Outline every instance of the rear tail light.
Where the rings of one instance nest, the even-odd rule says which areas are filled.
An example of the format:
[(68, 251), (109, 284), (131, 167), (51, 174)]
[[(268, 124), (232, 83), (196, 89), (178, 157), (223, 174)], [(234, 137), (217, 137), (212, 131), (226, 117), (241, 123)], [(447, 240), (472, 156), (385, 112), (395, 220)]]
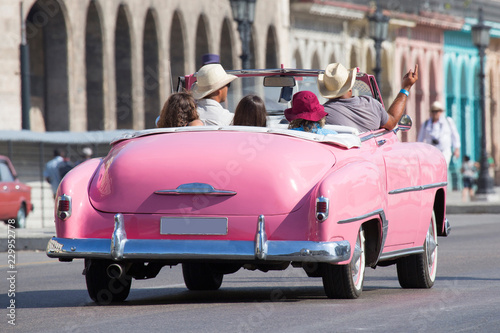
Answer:
[(64, 220), (68, 219), (71, 215), (72, 208), (71, 197), (67, 195), (62, 195), (58, 197), (57, 206), (57, 215), (60, 219)]
[(320, 222), (322, 222), (327, 219), (327, 218), (329, 214), (329, 199), (324, 197), (320, 197), (316, 199), (316, 219)]

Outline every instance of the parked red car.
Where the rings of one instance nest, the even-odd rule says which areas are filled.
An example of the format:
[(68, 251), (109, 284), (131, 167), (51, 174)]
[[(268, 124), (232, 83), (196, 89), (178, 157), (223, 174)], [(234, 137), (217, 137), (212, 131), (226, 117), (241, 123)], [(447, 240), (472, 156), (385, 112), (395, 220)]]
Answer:
[(31, 187), (19, 181), (17, 174), (14, 167), (8, 157), (0, 155), (0, 220), (7, 222), (10, 220), (14, 220), (14, 224), (16, 228), (26, 228), (26, 218), (33, 209), (33, 205), (31, 201)]

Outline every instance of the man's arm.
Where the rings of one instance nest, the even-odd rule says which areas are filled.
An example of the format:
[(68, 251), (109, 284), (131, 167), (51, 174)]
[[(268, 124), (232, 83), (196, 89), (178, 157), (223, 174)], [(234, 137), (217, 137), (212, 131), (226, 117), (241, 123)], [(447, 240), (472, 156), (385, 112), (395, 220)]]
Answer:
[[(396, 98), (388, 109), (388, 113), (389, 119), (383, 127), (391, 131), (397, 125), (403, 114), (406, 106), (407, 99), (408, 97), (403, 93), (399, 92)], [(416, 64), (413, 73), (411, 69), (404, 75), (402, 82), (402, 89), (409, 91), (413, 85), (418, 79), (418, 64)]]

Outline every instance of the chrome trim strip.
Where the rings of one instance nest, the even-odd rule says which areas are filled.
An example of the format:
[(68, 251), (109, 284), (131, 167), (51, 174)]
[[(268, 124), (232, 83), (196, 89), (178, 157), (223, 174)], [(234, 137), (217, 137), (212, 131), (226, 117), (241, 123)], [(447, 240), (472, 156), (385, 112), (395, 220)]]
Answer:
[(372, 133), (369, 134), (360, 138), (362, 143), (363, 142), (364, 142), (370, 139), (374, 138), (374, 134)]
[(447, 186), (447, 182), (439, 182), (441, 183), (437, 183), (425, 185), (415, 186), (398, 189), (389, 191), (388, 194), (398, 194), (407, 192), (418, 191), (426, 190), (428, 189)]
[[(255, 241), (204, 240), (146, 240), (128, 239), (124, 244), (121, 260), (136, 259), (144, 260), (153, 259), (175, 260), (182, 261), (187, 259), (222, 260), (243, 260), (252, 261), (256, 259), (255, 248)], [(350, 259), (351, 249), (349, 241), (325, 242), (301, 241), (267, 241), (267, 252), (265, 260), (270, 261), (324, 262), (334, 263)], [(46, 253), (50, 258), (91, 258), (114, 259), (110, 253), (111, 239), (74, 239), (53, 237), (48, 243)]]
[(371, 133), (363, 137), (361, 137), (361, 142), (363, 142), (373, 138), (376, 138), (382, 136), (386, 134), (391, 131), (386, 130), (380, 131), (380, 129), (375, 131), (378, 131), (374, 133), (373, 132), (369, 132)]
[(208, 195), (227, 196), (231, 196), (237, 194), (237, 192), (228, 190), (223, 190), (215, 189), (212, 185), (204, 183), (188, 183), (180, 185), (175, 189), (159, 190), (154, 192), (155, 194), (164, 195), (170, 195), (201, 194)]
[(392, 251), (387, 253), (383, 253), (379, 258), (379, 261), (381, 261), (393, 259), (409, 255), (418, 254), (424, 253), (424, 249), (423, 246), (419, 246), (421, 247), (416, 247), (402, 250)]
[(383, 209), (379, 209), (369, 213), (359, 216), (348, 219), (338, 221), (339, 224), (350, 223), (354, 222), (368, 218), (372, 216), (379, 215), (380, 218), (382, 222), (382, 232), (380, 245), (380, 249), (377, 262), (378, 261), (382, 255), (382, 252), (384, 248), (388, 232), (388, 225), (389, 221), (386, 218), (386, 217), (385, 213)]
[(372, 216), (376, 215), (380, 215), (383, 214), (384, 216), (384, 221), (385, 219), (385, 214), (382, 208), (377, 210), (373, 211), (366, 214), (351, 218), (342, 220), (340, 220), (336, 223), (341, 224), (350, 223), (365, 219)]
[(268, 248), (267, 239), (267, 235), (265, 229), (265, 219), (263, 214), (258, 217), (257, 230), (255, 238), (255, 257), (258, 259), (265, 260), (267, 255)]

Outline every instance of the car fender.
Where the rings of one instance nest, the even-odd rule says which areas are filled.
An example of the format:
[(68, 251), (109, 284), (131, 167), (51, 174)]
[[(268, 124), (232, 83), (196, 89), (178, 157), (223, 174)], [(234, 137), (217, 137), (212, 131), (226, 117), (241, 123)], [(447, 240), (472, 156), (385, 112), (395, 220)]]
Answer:
[[(353, 246), (355, 243), (358, 231), (362, 223), (384, 214), (386, 203), (386, 184), (384, 179), (382, 170), (374, 163), (367, 161), (361, 161), (348, 164), (326, 176), (318, 186), (317, 197), (324, 197), (329, 199), (329, 215), (327, 219), (319, 224), (318, 232), (322, 241), (330, 241), (335, 238), (341, 237), (346, 240)], [(383, 221), (380, 220), (380, 227), (383, 231)]]
[[(112, 214), (105, 214), (95, 210), (91, 205), (88, 195), (88, 191), (89, 185), (96, 171), (102, 162), (101, 159), (95, 158), (80, 164), (67, 173), (60, 184), (56, 195), (55, 216), (56, 232), (58, 237), (69, 238), (110, 238), (112, 233), (114, 222)], [(57, 213), (57, 199), (63, 195), (71, 197), (71, 215), (66, 219), (61, 219)]]

